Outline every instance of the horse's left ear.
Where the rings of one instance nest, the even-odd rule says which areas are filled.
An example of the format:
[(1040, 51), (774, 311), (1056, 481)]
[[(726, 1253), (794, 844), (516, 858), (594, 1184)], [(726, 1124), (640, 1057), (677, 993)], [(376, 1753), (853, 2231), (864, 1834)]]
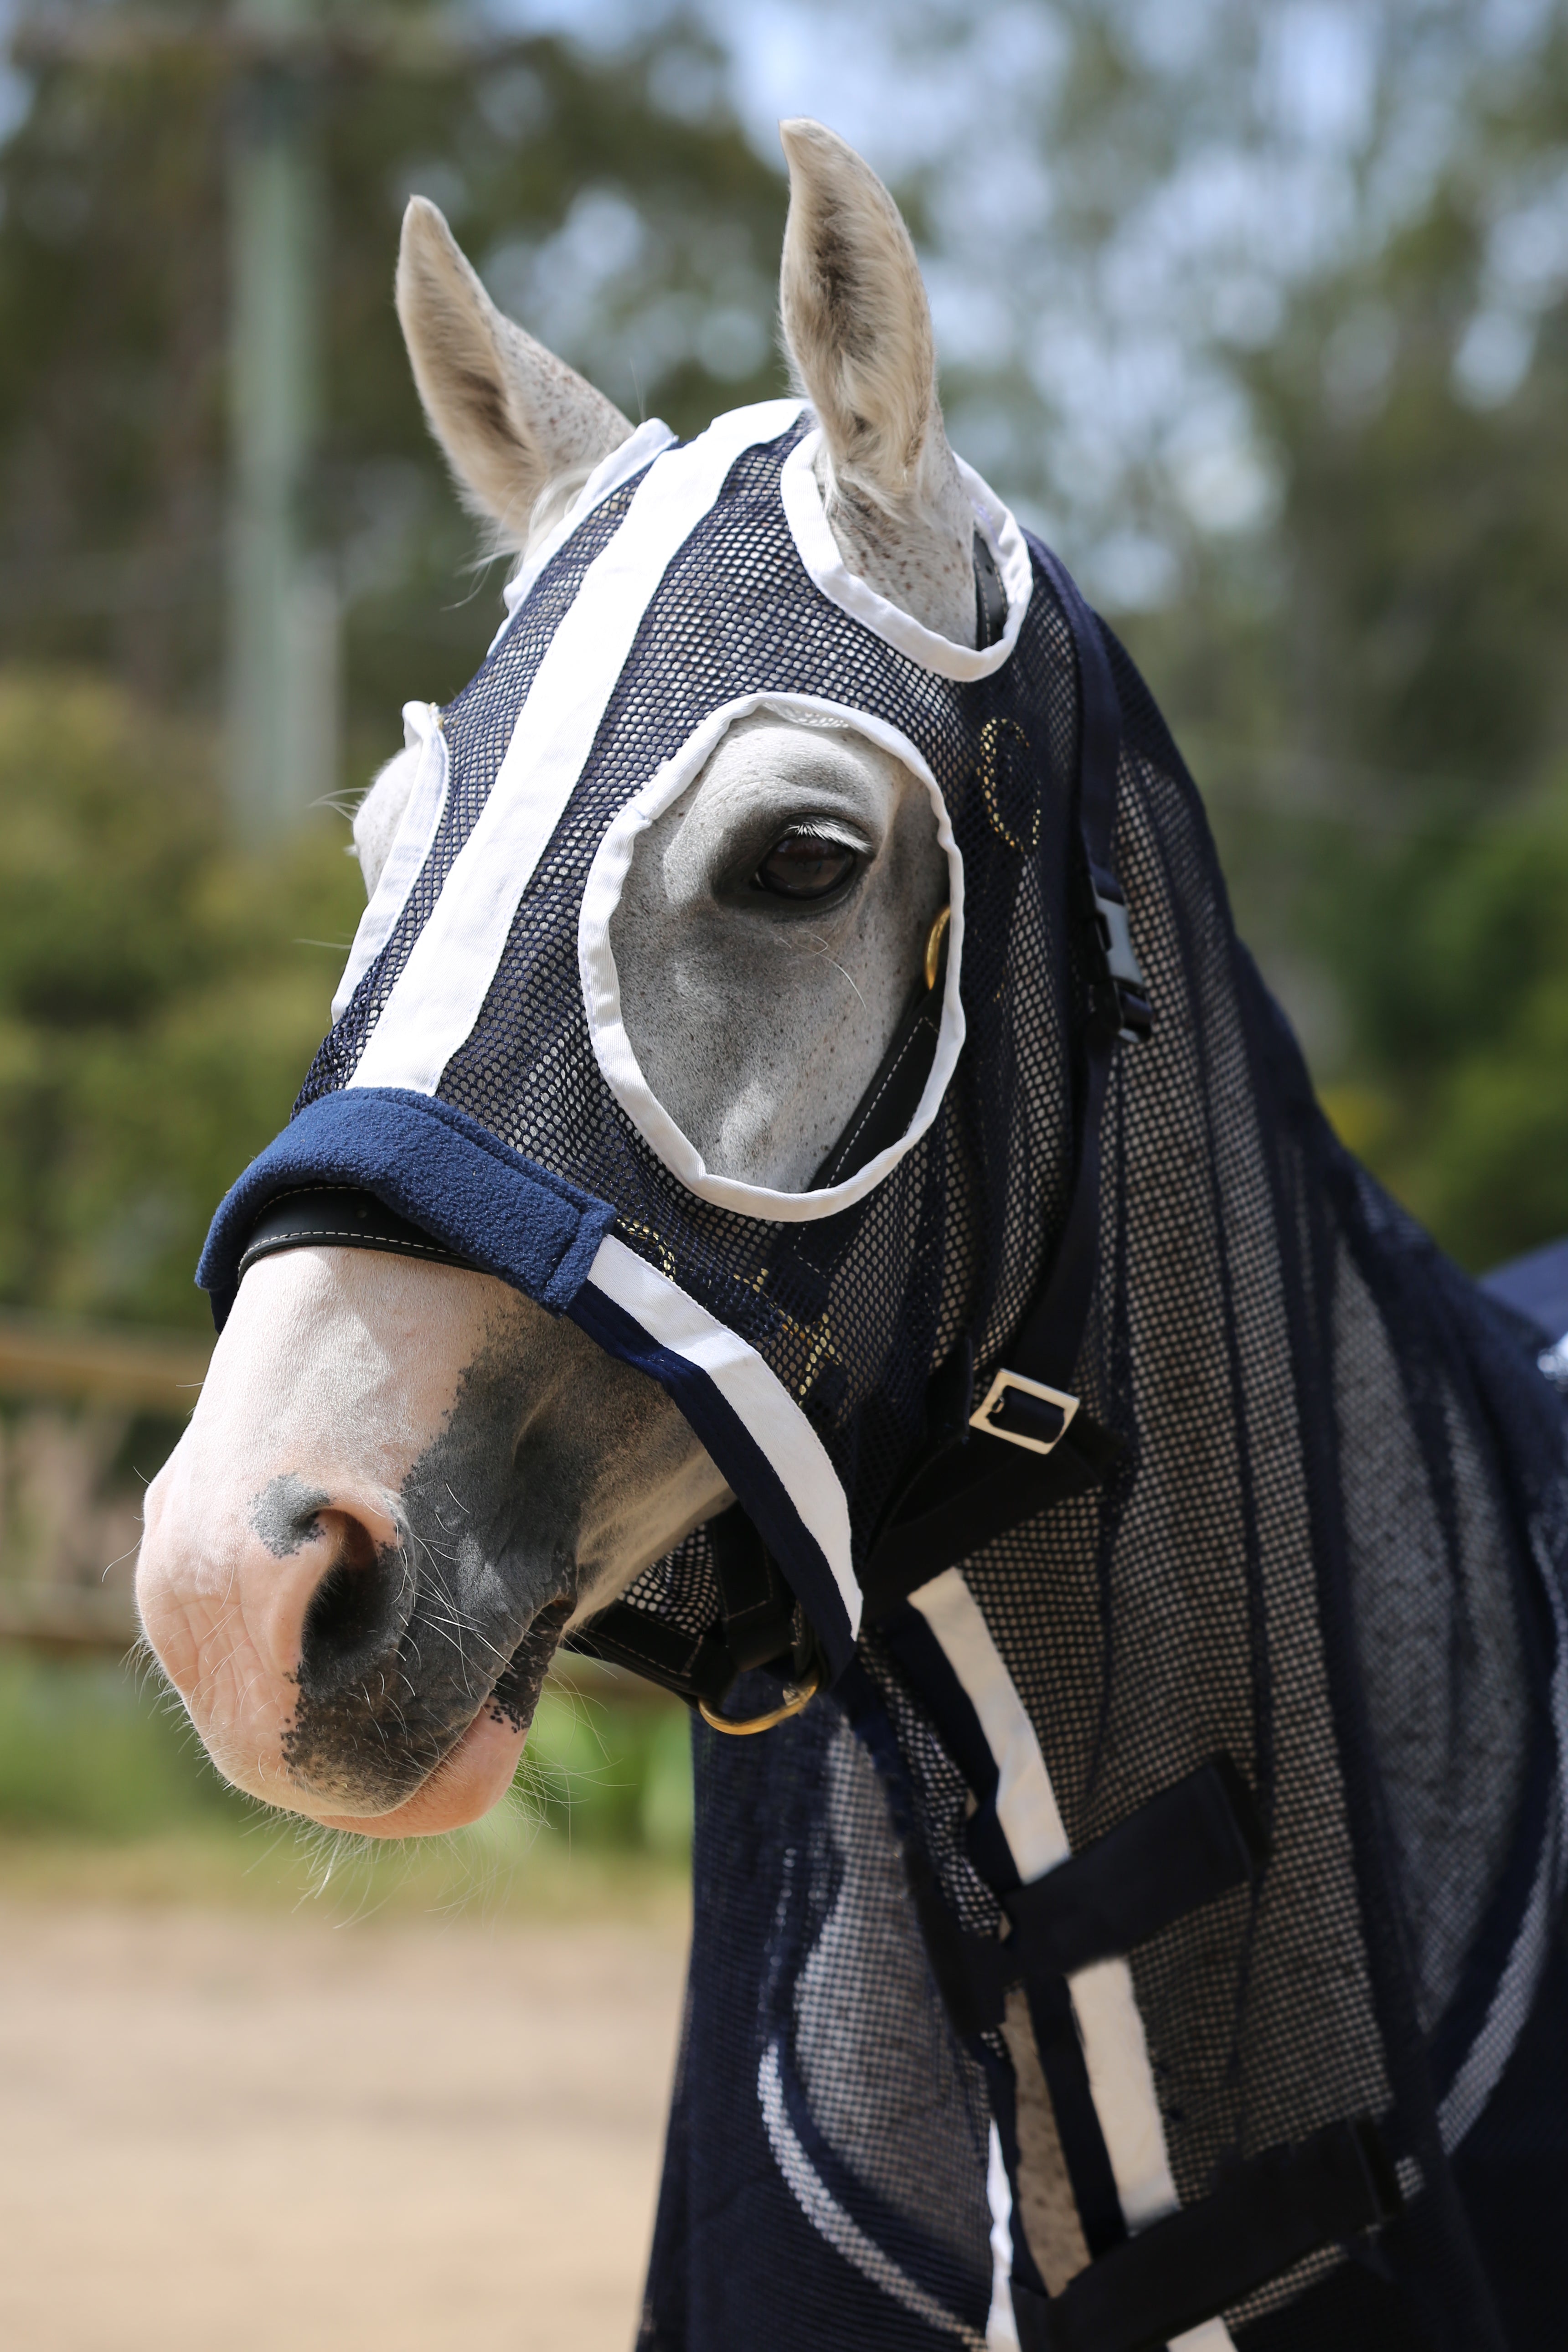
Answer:
[(798, 384), (817, 412), (828, 457), (827, 515), (847, 562), (882, 593), (941, 634), (966, 645), (974, 644), (973, 520), (944, 432), (938, 399), (934, 345), (929, 305), (909, 232), (887, 188), (854, 150), (818, 122), (800, 118), (780, 125), (792, 179), (781, 275), (781, 311), (786, 350)]

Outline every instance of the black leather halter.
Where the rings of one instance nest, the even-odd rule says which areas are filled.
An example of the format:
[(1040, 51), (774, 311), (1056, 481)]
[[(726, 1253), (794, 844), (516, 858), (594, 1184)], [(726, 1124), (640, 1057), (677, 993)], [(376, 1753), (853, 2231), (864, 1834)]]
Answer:
[(261, 1258), (280, 1252), (308, 1245), (345, 1246), (393, 1254), (472, 1270), (472, 1261), (448, 1249), (392, 1211), (374, 1195), (361, 1190), (333, 1187), (310, 1187), (276, 1195), (258, 1222), (238, 1263), (240, 1278)]

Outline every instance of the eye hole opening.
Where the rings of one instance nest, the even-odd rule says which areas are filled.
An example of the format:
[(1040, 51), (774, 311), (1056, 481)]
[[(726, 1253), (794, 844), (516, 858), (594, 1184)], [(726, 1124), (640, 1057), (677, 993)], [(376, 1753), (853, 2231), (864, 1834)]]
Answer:
[(861, 862), (861, 854), (847, 842), (823, 832), (804, 829), (784, 834), (764, 855), (752, 878), (752, 888), (792, 900), (818, 900), (837, 892), (854, 876)]

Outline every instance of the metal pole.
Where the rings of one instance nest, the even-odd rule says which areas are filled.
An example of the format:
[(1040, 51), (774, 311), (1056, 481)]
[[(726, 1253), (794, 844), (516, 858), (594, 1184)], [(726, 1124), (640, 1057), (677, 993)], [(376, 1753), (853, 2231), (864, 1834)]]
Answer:
[(303, 510), (316, 415), (318, 260), (321, 237), (321, 206), (305, 119), (307, 95), (289, 38), (308, 24), (310, 0), (238, 0), (237, 26), (260, 50), (239, 84), (230, 169), (232, 488), (227, 683), (230, 786), (237, 831), (254, 845), (275, 843), (295, 830), (336, 781), (336, 601), (329, 572), (305, 551)]

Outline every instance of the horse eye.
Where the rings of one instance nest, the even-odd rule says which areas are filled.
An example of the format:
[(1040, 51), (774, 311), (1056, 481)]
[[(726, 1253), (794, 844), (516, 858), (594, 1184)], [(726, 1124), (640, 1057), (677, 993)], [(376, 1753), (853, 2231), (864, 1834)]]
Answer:
[(837, 888), (850, 877), (858, 863), (857, 852), (840, 841), (807, 832), (784, 835), (763, 857), (753, 878), (753, 887), (795, 900), (821, 898)]

